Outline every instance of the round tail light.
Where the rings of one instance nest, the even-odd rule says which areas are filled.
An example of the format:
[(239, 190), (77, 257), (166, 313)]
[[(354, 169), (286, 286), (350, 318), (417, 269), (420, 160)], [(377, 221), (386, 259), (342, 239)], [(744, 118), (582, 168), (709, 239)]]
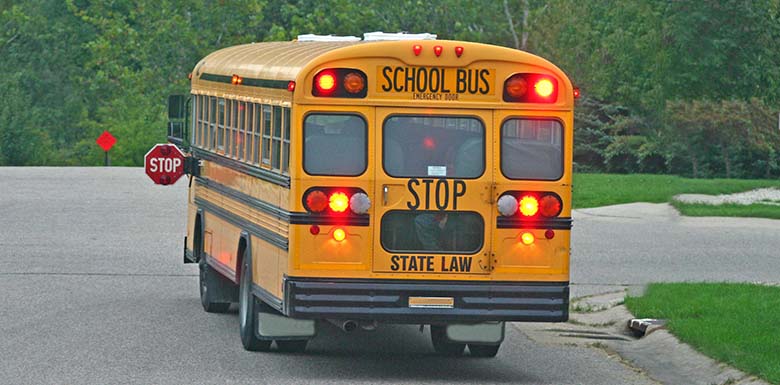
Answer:
[(519, 210), (523, 216), (532, 216), (536, 215), (539, 209), (539, 204), (537, 198), (533, 196), (527, 195), (522, 197), (519, 203)]
[(333, 212), (344, 212), (349, 206), (349, 199), (345, 193), (341, 192), (336, 192), (331, 195), (329, 199), (329, 206)]
[(517, 199), (513, 196), (508, 194), (500, 197), (497, 203), (498, 210), (501, 215), (506, 216), (512, 216), (517, 212), (518, 208), (518, 204)]
[(352, 195), (349, 201), (349, 206), (355, 214), (367, 214), (371, 206), (370, 198), (364, 193), (359, 192)]
[(548, 194), (541, 197), (539, 201), (539, 210), (541, 215), (545, 217), (554, 217), (560, 214), (562, 207), (562, 203), (560, 199), (556, 195)]
[(328, 198), (324, 192), (319, 190), (311, 190), (306, 196), (305, 202), (308, 209), (312, 212), (322, 212), (328, 205)]

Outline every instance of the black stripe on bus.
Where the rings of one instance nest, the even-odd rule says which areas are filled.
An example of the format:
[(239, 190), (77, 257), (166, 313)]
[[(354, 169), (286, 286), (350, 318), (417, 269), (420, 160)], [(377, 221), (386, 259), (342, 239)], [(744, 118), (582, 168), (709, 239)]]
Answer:
[(214, 190), (230, 198), (257, 209), (276, 218), (291, 224), (330, 225), (361, 226), (369, 226), (370, 220), (368, 215), (349, 215), (336, 217), (324, 215), (312, 214), (305, 212), (291, 212), (262, 200), (243, 193), (239, 191), (214, 181), (200, 177), (194, 178), (199, 185)]
[(543, 229), (566, 230), (570, 230), (572, 227), (572, 218), (567, 217), (527, 220), (522, 220), (516, 217), (507, 217), (499, 216), (497, 219), (497, 228), (505, 229), (507, 228), (530, 229)]
[(288, 239), (263, 227), (249, 221), (206, 200), (199, 197), (195, 197), (195, 204), (203, 208), (205, 212), (211, 213), (249, 233), (286, 251), (288, 250)]
[(213, 162), (222, 166), (244, 173), (248, 174), (263, 180), (286, 188), (290, 188), (290, 177), (284, 175), (266, 170), (256, 166), (251, 165), (205, 150), (196, 147), (192, 147), (192, 151), (195, 156), (201, 159)]
[[(241, 85), (276, 89), (282, 89), (287, 90), (289, 82), (290, 81), (253, 78), (242, 77)], [(232, 84), (232, 76), (203, 73), (200, 77), (201, 80)]]
[(243, 193), (239, 191), (214, 181), (200, 177), (195, 178), (197, 185), (208, 188), (218, 192), (230, 198), (257, 209), (276, 218), (286, 222), (290, 222), (290, 213), (286, 210), (262, 200)]

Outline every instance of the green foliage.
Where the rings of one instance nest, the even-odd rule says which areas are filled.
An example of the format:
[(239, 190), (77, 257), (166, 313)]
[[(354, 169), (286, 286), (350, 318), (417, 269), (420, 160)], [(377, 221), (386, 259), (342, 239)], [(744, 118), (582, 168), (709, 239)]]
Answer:
[(114, 0), (106, 3), (81, 0), (0, 0), (0, 165), (101, 165), (103, 152), (93, 141), (105, 129), (119, 138), (111, 157), (114, 165), (139, 165), (148, 147), (164, 138), (166, 95), (187, 92), (187, 74), (199, 59), (218, 48), (255, 41), (290, 40), (303, 33), (355, 35), (377, 30), (437, 33), (441, 39), (468, 40), (524, 48), (547, 58), (564, 69), (585, 94), (576, 107), (575, 158), (577, 170), (627, 172), (669, 172), (700, 176), (773, 177), (780, 174), (776, 103), (780, 101), (780, 55), (780, 0), (672, 2), (662, 1), (631, 2), (555, 0), (500, 1), (458, 0), (319, 0), (232, 0)]
[(577, 208), (585, 208), (627, 203), (640, 202), (661, 203), (670, 202), (673, 196), (686, 193), (716, 195), (748, 191), (753, 189), (769, 187), (780, 188), (780, 181), (776, 180), (726, 179), (694, 179), (668, 175), (636, 174), (629, 175), (613, 174), (595, 174), (575, 173), (573, 180), (573, 202)]
[(689, 344), (702, 353), (773, 383), (780, 383), (780, 357), (777, 353), (780, 349), (780, 330), (776, 326), (780, 319), (780, 287), (738, 283), (658, 283), (649, 285), (644, 297), (626, 297), (625, 304), (636, 317), (667, 319), (669, 330), (684, 342)]

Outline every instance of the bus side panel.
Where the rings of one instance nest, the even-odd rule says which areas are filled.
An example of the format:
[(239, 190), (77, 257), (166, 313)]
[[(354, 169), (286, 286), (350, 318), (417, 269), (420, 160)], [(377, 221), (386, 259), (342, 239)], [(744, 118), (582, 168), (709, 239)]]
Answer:
[(252, 236), (251, 240), (252, 260), (253, 264), (252, 269), (254, 283), (278, 298), (282, 298), (280, 279), (280, 275), (278, 271), (280, 257), (283, 252), (278, 247), (267, 242), (256, 236)]

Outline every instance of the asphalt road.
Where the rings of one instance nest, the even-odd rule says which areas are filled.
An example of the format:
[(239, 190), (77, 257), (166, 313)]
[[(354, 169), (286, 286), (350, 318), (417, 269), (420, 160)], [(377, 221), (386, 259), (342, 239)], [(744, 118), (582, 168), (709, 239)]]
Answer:
[[(411, 326), (385, 326), (373, 333), (364, 332), (348, 335), (326, 324), (305, 354), (249, 353), (240, 348), (237, 314), (214, 315), (203, 312), (198, 301), (196, 267), (181, 263), (182, 238), (185, 230), (186, 180), (169, 187), (153, 186), (139, 168), (0, 168), (0, 383), (144, 383), (167, 384), (190, 383), (270, 383), (274, 384), (331, 383), (478, 383), (589, 384), (654, 383), (644, 375), (597, 348), (544, 343), (529, 339), (519, 325), (508, 326), (506, 339), (496, 359), (444, 359), (433, 354), (428, 335)], [(615, 218), (615, 212), (599, 209), (576, 214), (572, 282), (575, 296), (613, 289), (617, 286), (657, 280), (704, 279), (777, 280), (778, 224), (768, 220), (747, 228), (711, 220), (696, 224), (681, 218)]]

